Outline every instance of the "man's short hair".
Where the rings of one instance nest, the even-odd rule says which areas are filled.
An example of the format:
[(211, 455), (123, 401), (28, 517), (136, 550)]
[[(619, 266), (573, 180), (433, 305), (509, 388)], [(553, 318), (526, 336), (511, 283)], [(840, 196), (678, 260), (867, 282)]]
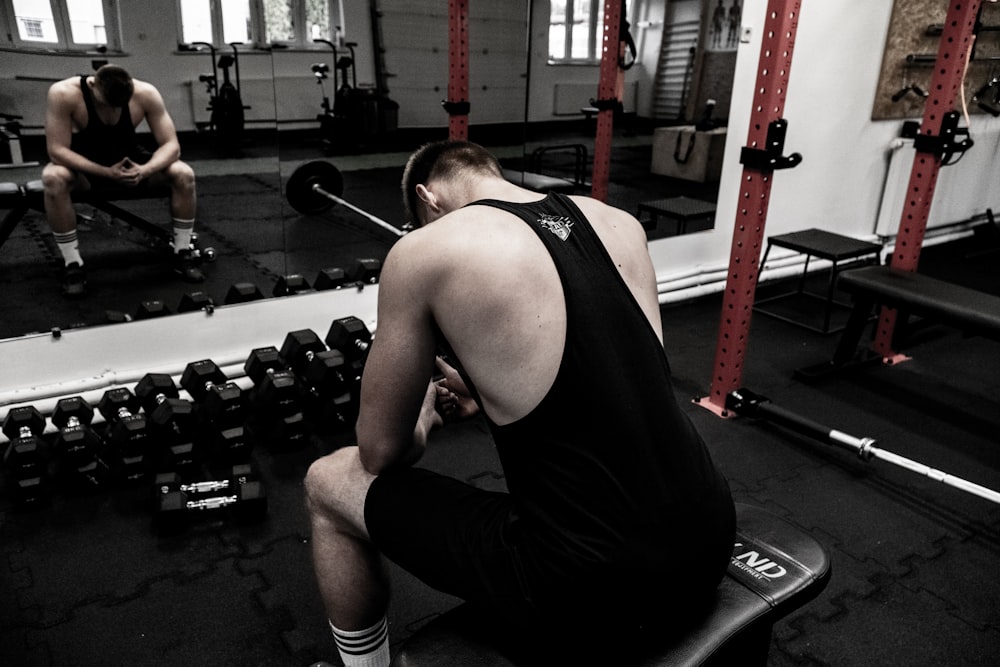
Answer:
[(418, 184), (425, 184), (435, 179), (445, 179), (461, 175), (472, 175), (477, 174), (502, 177), (501, 167), (495, 156), (480, 145), (471, 142), (446, 140), (423, 145), (410, 157), (404, 170), (402, 188), (404, 206), (409, 220), (415, 224), (421, 224), (418, 216), (419, 198), (415, 190)]
[(95, 83), (99, 88), (106, 102), (113, 107), (121, 107), (126, 106), (133, 94), (134, 90), (133, 80), (129, 73), (122, 67), (110, 64), (101, 66), (95, 73)]

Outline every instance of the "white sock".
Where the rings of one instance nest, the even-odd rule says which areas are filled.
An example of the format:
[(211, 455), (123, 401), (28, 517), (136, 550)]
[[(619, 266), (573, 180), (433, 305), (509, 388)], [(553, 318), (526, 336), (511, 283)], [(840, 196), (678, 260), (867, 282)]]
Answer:
[(183, 250), (189, 249), (195, 221), (194, 219), (186, 220), (176, 218), (172, 218), (173, 228), (174, 251), (177, 253)]
[(56, 242), (59, 250), (64, 260), (65, 266), (75, 262), (81, 266), (83, 265), (83, 261), (79, 251), (78, 233), (76, 229), (63, 233), (53, 233)]
[(332, 622), (329, 623), (342, 661), (345, 667), (388, 667), (390, 660), (387, 626), (386, 618), (384, 616), (380, 621), (370, 628), (357, 631), (346, 631), (336, 628)]

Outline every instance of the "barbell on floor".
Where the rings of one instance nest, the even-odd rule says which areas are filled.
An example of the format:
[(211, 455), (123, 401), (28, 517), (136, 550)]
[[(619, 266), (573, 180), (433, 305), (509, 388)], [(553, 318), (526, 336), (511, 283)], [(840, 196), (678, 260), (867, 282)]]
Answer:
[(294, 170), (286, 185), (286, 198), (294, 210), (305, 215), (321, 214), (339, 204), (361, 215), (373, 223), (400, 237), (406, 234), (405, 230), (400, 229), (342, 198), (344, 190), (344, 181), (341, 172), (331, 163), (317, 160), (305, 163)]
[(853, 451), (864, 461), (869, 461), (873, 458), (895, 465), (938, 482), (967, 492), (995, 503), (1000, 503), (1000, 493), (994, 490), (941, 471), (916, 461), (877, 447), (875, 438), (866, 437), (859, 438), (825, 426), (774, 404), (768, 399), (743, 388), (729, 393), (726, 397), (726, 408), (738, 415), (763, 419), (824, 442)]

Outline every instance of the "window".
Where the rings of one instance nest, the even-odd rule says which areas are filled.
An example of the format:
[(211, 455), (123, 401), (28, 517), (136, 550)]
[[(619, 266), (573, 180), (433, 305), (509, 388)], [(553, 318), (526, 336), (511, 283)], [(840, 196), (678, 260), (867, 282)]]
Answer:
[(550, 6), (549, 39), (549, 62), (557, 63), (597, 64), (601, 59), (604, 16), (604, 0), (552, 0)]
[(281, 44), (289, 46), (311, 46), (314, 39), (332, 39), (343, 22), (341, 0), (179, 0), (181, 20), (181, 38), (184, 43), (209, 42), (219, 45), (235, 42), (262, 44)]
[(35, 46), (53, 47), (75, 50), (92, 49), (99, 46), (106, 46), (114, 50), (120, 50), (117, 26), (108, 24), (107, 17), (117, 16), (116, 0), (4, 0), (3, 7), (6, 17), (12, 17), (12, 25), (5, 25), (7, 34), (16, 45), (28, 47)]

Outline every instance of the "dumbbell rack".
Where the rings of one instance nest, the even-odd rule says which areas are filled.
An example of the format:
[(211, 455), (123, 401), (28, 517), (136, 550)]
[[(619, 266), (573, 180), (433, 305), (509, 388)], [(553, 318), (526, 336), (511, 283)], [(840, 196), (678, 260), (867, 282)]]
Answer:
[(215, 308), (210, 314), (206, 310), (180, 314), (171, 317), (42, 334), (0, 341), (0, 357), (5, 360), (4, 372), (0, 377), (0, 422), (11, 408), (23, 405), (34, 405), (44, 414), (50, 414), (59, 398), (79, 395), (95, 403), (107, 389), (133, 385), (146, 373), (167, 373), (178, 382), (186, 364), (193, 360), (210, 357), (216, 360), (230, 379), (245, 388), (251, 383), (243, 371), (243, 362), (250, 350), (282, 340), (289, 330), (310, 328), (325, 331), (333, 319), (349, 314), (359, 317), (371, 330), (375, 329), (377, 284), (360, 288), (317, 292)]

